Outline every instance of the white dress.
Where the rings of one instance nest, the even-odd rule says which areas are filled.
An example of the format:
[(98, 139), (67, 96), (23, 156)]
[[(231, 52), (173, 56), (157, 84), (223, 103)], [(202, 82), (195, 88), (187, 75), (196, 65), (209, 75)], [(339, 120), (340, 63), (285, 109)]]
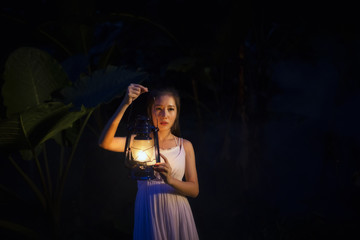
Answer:
[[(190, 206), (186, 197), (176, 192), (176, 190), (164, 182), (156, 172), (157, 178), (153, 180), (138, 181), (138, 189), (135, 204), (135, 217), (133, 238), (141, 240), (149, 239), (154, 240), (194, 240), (198, 239), (198, 234)], [(167, 158), (172, 169), (172, 176), (179, 180), (183, 179), (185, 171), (185, 151), (183, 145), (182, 138), (179, 145), (175, 147), (167, 150), (159, 150)]]

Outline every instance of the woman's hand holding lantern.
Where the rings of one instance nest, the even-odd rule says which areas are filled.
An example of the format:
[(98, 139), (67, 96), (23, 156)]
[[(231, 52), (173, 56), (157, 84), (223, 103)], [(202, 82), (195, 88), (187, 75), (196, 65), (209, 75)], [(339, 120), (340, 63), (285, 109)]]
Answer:
[(154, 166), (154, 170), (160, 173), (161, 176), (165, 182), (165, 183), (170, 184), (171, 184), (172, 177), (171, 175), (172, 169), (167, 158), (162, 154), (160, 152), (160, 156), (164, 159), (164, 163), (156, 163)]

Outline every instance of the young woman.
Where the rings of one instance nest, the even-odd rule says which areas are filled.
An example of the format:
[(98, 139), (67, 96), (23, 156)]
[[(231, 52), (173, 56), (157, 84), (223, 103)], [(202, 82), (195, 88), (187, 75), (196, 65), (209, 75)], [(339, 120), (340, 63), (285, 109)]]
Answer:
[[(135, 219), (133, 235), (134, 239), (176, 240), (187, 239), (189, 240), (198, 239), (198, 235), (190, 206), (186, 197), (197, 197), (199, 190), (195, 160), (195, 156), (193, 147), (190, 141), (183, 139), (179, 137), (179, 123), (180, 101), (178, 94), (173, 90), (162, 90), (151, 92), (153, 100), (148, 103), (148, 113), (154, 125), (159, 129), (158, 133), (161, 159), (161, 163), (157, 163), (154, 167), (157, 178), (153, 180), (142, 181), (138, 181), (138, 188), (135, 205)], [(143, 93), (148, 91), (147, 87), (137, 84), (130, 84), (122, 102), (103, 130), (99, 142), (100, 147), (111, 151), (124, 152), (126, 137), (115, 137), (115, 133), (122, 118), (126, 110), (133, 101)]]

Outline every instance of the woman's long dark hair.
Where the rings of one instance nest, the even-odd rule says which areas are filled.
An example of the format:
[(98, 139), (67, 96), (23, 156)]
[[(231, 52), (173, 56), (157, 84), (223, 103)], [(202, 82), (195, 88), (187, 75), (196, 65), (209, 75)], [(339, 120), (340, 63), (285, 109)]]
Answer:
[(171, 96), (174, 98), (177, 111), (175, 122), (171, 128), (171, 133), (176, 136), (179, 137), (181, 136), (179, 120), (180, 108), (180, 97), (177, 90), (176, 90), (172, 88), (165, 88), (161, 89), (153, 90), (148, 94), (147, 105), (147, 111), (148, 115), (152, 122), (152, 112), (153, 106), (157, 97), (165, 95)]

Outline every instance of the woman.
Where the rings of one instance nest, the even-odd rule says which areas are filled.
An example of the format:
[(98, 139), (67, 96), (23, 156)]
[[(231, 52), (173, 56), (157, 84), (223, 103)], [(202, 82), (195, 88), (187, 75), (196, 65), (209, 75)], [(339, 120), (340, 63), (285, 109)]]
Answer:
[[(164, 90), (152, 92), (153, 101), (148, 104), (148, 113), (154, 125), (159, 129), (158, 133), (161, 161), (154, 166), (157, 178), (153, 180), (143, 181), (138, 181), (138, 188), (135, 205), (135, 219), (133, 235), (134, 239), (154, 239), (159, 240), (190, 239), (199, 239), (190, 206), (186, 197), (197, 197), (199, 190), (195, 160), (195, 156), (193, 147), (190, 141), (181, 138), (175, 133), (179, 131), (179, 120), (180, 104), (179, 97), (175, 91), (171, 90)], [(130, 84), (122, 102), (104, 129), (100, 138), (99, 145), (103, 148), (111, 151), (124, 152), (126, 139), (125, 137), (115, 137), (116, 131), (124, 113), (131, 103), (143, 93), (148, 92), (147, 88), (138, 84)], [(185, 181), (182, 180), (185, 175)]]

